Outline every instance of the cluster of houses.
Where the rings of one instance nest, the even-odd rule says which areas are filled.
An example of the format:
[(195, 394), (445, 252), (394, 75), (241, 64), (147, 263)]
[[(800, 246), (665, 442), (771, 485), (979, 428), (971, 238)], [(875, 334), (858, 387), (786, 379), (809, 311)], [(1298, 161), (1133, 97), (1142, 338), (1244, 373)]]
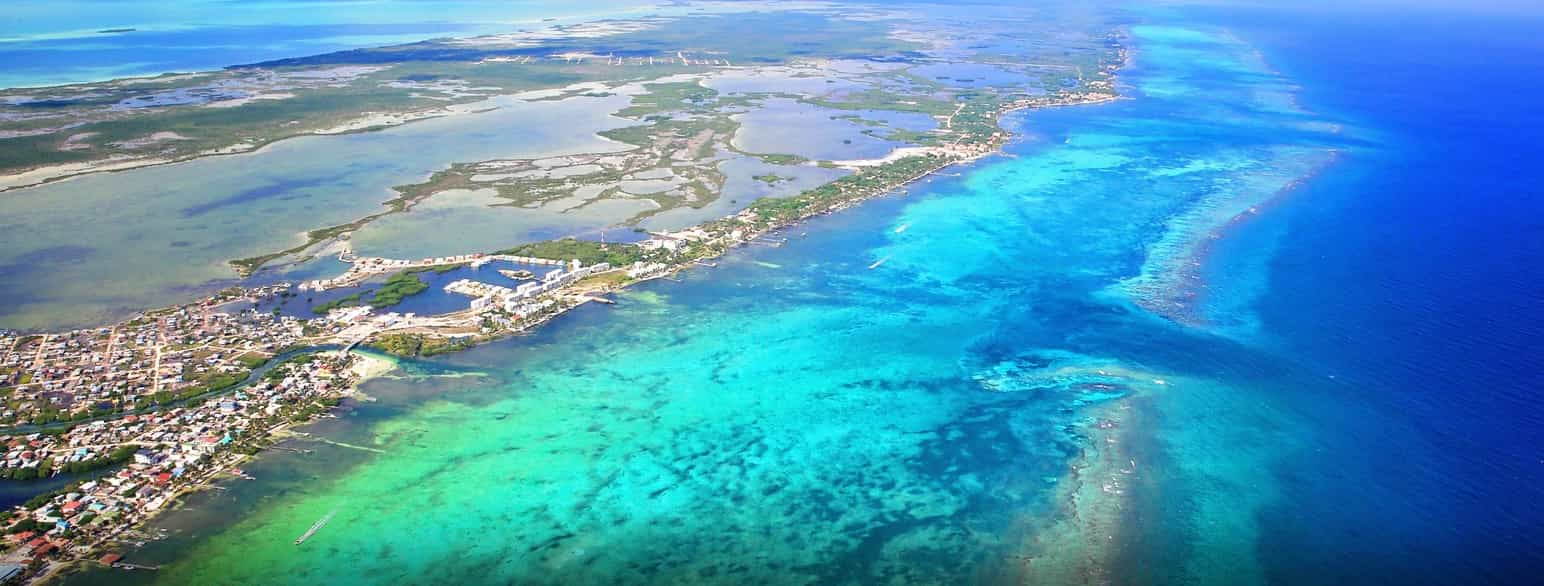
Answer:
[[(673, 253), (682, 251), (688, 245), (693, 242), (712, 241), (715, 237), (700, 227), (694, 227), (676, 232), (666, 232), (652, 233), (650, 238), (638, 243), (639, 248), (646, 251), (663, 250)], [(737, 234), (731, 238), (739, 238)]]
[(665, 264), (656, 262), (651, 262), (637, 261), (632, 266), (627, 269), (626, 273), (629, 278), (639, 279), (660, 274), (668, 270), (669, 266)]
[(198, 404), (78, 425), (61, 435), (32, 434), (22, 437), (0, 437), (15, 451), (31, 452), (34, 458), (61, 459), (80, 454), (131, 449), (133, 455), (102, 476), (55, 495), (30, 508), (18, 506), (4, 521), (4, 531), (13, 547), (6, 555), (10, 560), (46, 557), (62, 547), (68, 552), (88, 549), (91, 544), (115, 534), (144, 515), (165, 506), (185, 479), (232, 455), (226, 447), (242, 438), (265, 431), (319, 399), (333, 396), (352, 383), (346, 354), (283, 366), (280, 373), (221, 397)]
[(356, 257), (349, 259), (352, 264), (349, 270), (340, 276), (329, 279), (307, 281), (298, 286), (298, 290), (319, 292), (333, 288), (353, 285), (372, 275), (414, 268), (456, 264), (476, 263), (481, 264), (490, 257), (481, 253), (469, 254), (428, 258), (416, 260), (394, 259), (374, 257)]
[(524, 282), (512, 288), (465, 279), (455, 281), (445, 286), (445, 291), (474, 297), (470, 307), (475, 310), (490, 308), (497, 308), (517, 316), (529, 315), (550, 306), (550, 302), (545, 303), (533, 300), (537, 296), (556, 290), (593, 275), (613, 270), (609, 263), (603, 262), (584, 267), (579, 260), (575, 259), (563, 267), (550, 270), (538, 280)]
[(60, 334), (26, 335), (0, 332), (0, 387), (8, 391), (0, 408), (0, 424), (34, 424), (83, 418), (144, 405), (161, 392), (175, 395), (222, 375), (240, 374), (280, 349), (300, 340), (304, 325), (293, 318), (247, 312), (235, 314), (214, 313), (200, 307), (189, 306), (151, 317), (144, 317), (112, 327), (77, 330)]

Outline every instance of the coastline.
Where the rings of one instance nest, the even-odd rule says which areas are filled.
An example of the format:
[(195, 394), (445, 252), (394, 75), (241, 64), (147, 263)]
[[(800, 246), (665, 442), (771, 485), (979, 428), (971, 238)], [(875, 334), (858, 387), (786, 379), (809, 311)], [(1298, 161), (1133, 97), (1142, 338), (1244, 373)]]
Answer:
[[(395, 375), (355, 392), (355, 398), (310, 423), (274, 431), (280, 442), (236, 465), (257, 480), (227, 476), (229, 470), (181, 493), (126, 536), (166, 536), (142, 548), (122, 541), (108, 550), (128, 554), (127, 562), (160, 566), (159, 573), (109, 569), (85, 555), (39, 582), (72, 583), (349, 581), (348, 575), (395, 575), (406, 581), (470, 581), (485, 558), (509, 583), (616, 574), (612, 561), (652, 564), (683, 558), (724, 560), (715, 568), (803, 563), (830, 570), (821, 576), (906, 577), (911, 566), (936, 563), (978, 571), (944, 574), (971, 583), (1110, 584), (1219, 579), (1263, 583), (1285, 576), (1331, 580), (1347, 571), (1386, 572), (1376, 562), (1384, 551), (1425, 551), (1411, 566), (1396, 570), (1407, 578), (1473, 575), (1502, 556), (1449, 558), (1432, 535), (1528, 535), (1527, 513), (1496, 520), (1486, 512), (1507, 497), (1531, 494), (1527, 479), (1488, 474), (1497, 463), (1526, 462), (1527, 442), (1494, 442), (1454, 456), (1423, 444), (1466, 427), (1510, 433), (1514, 417), (1479, 406), (1462, 417), (1433, 419), (1422, 381), (1489, 407), (1484, 398), (1525, 396), (1527, 364), (1462, 368), (1464, 355), (1443, 362), (1442, 344), (1335, 346), (1344, 333), (1376, 339), (1400, 334), (1376, 322), (1404, 317), (1439, 324), (1437, 339), (1485, 348), (1485, 332), (1473, 326), (1518, 306), (1516, 295), (1477, 298), (1491, 309), (1473, 310), (1428, 302), (1422, 282), (1407, 277), (1465, 273), (1390, 267), (1387, 244), (1429, 242), (1440, 226), (1410, 229), (1458, 204), (1406, 212), (1416, 222), (1402, 221), (1399, 212), (1444, 190), (1463, 189), (1460, 176), (1395, 183), (1369, 196), (1359, 175), (1371, 161), (1359, 148), (1293, 179), (1304, 164), (1235, 192), (1240, 203), (1265, 197), (1247, 211), (1186, 216), (1186, 209), (1150, 222), (1115, 212), (1132, 203), (1119, 195), (1156, 200), (1170, 192), (1123, 190), (1086, 172), (1039, 193), (1068, 202), (1068, 220), (1041, 220), (1039, 201), (1021, 210), (984, 206), (1018, 193), (988, 178), (1024, 179), (1028, 173), (1066, 164), (1058, 156), (1100, 125), (1089, 119), (1125, 121), (1151, 100), (1133, 99), (1095, 112), (1034, 113), (1002, 120), (1014, 136), (1005, 152), (922, 177), (841, 215), (792, 223), (730, 255), (726, 250), (712, 271), (666, 273), (611, 286), (596, 280), (597, 295), (616, 291), (617, 307), (591, 307), (554, 321), (579, 302), (469, 353), (405, 361)], [(962, 327), (931, 339), (967, 340), (985, 331), (1003, 352), (1070, 347), (1138, 369), (1173, 386), (1139, 389), (1114, 399), (1074, 406), (1077, 396), (1068, 391), (1022, 390), (1029, 399), (1003, 402), (1020, 435), (950, 426), (978, 442), (936, 447), (983, 483), (935, 486), (911, 471), (916, 464), (874, 453), (848, 459), (907, 414), (947, 411), (882, 408), (900, 385), (880, 384), (850, 390), (808, 358), (830, 356), (864, 366), (864, 346), (838, 337), (843, 324), (942, 305), (906, 295), (896, 284), (933, 283), (939, 274), (974, 279), (968, 294), (942, 300), (987, 309)], [(1194, 288), (1192, 322), (1165, 319), (1120, 290), (1121, 280), (1141, 274), (1146, 262)], [(881, 498), (921, 487), (893, 518), (859, 504), (835, 509), (836, 523), (784, 508), (828, 501), (823, 491), (849, 477)], [(689, 428), (667, 417), (671, 409), (717, 407), (744, 389), (765, 384), (772, 405), (827, 405), (841, 400), (868, 411), (709, 410)], [(858, 545), (821, 549), (767, 539), (740, 550), (723, 546), (766, 523), (768, 536), (825, 536), (849, 527)], [(1143, 258), (1143, 248), (1108, 245), (1145, 237), (1152, 244), (1167, 230), (1195, 228), (1188, 256)], [(715, 466), (743, 453), (731, 440), (790, 436), (794, 441), (762, 442), (771, 461), (744, 460), (746, 490)], [(958, 238), (942, 220), (958, 215), (989, 220), (1018, 212), (1037, 220)], [(1017, 236), (1064, 226), (1040, 246), (1002, 246), (998, 257), (1017, 261), (991, 270), (974, 269), (976, 254)], [(949, 496), (985, 485), (999, 499), (938, 519)], [(920, 343), (893, 345), (926, 349), (931, 321), (866, 330)], [(943, 360), (875, 381), (923, 381), (934, 372), (952, 373), (951, 351), (927, 352)], [(1068, 287), (1060, 277), (1114, 256), (1135, 260)], [(829, 422), (853, 440), (835, 450), (802, 449)], [(670, 339), (700, 341), (703, 355), (770, 367), (723, 371)], [(290, 541), (327, 511), (342, 512), (319, 536), (297, 548)], [(1025, 457), (985, 461), (960, 460), (1021, 440)], [(1338, 237), (1366, 233), (1358, 218), (1400, 228), (1399, 239)], [(522, 507), (484, 505), (484, 501), (531, 500), (529, 507), (569, 507), (569, 515), (527, 514)], [(885, 471), (832, 464), (894, 463), (906, 471), (875, 491)], [(651, 502), (649, 488), (668, 488), (670, 470), (689, 470), (695, 475)], [(1225, 331), (1238, 311), (1260, 322), (1259, 332)], [(1378, 290), (1352, 276), (1387, 277), (1412, 289)], [(814, 477), (773, 499), (751, 489)], [(768, 423), (743, 434), (698, 432), (747, 421)], [(1379, 204), (1348, 208), (1322, 198), (1379, 196)], [(744, 316), (791, 326), (766, 330), (738, 326)], [(575, 463), (562, 473), (524, 476), (568, 457)], [(438, 369), (485, 370), (487, 375), (444, 380)], [(935, 395), (974, 402), (973, 389), (948, 389)], [(800, 366), (812, 377), (782, 379), (774, 369)], [(1021, 295), (992, 296), (1023, 283), (1046, 285)], [(1101, 239), (1095, 232), (1119, 225), (1129, 240)], [(585, 388), (596, 399), (556, 410)], [(911, 364), (905, 352), (883, 352), (887, 364)], [(1138, 147), (1147, 162), (1176, 151)], [(597, 439), (587, 444), (569, 439), (595, 425)], [(328, 267), (337, 251), (307, 250)], [(675, 281), (624, 290), (639, 281), (671, 277)], [(735, 332), (751, 331), (739, 344), (716, 343)], [(404, 517), (432, 529), (399, 531)], [(1378, 529), (1380, 520), (1398, 520), (1404, 531)], [(1407, 418), (1443, 422), (1408, 430)], [(377, 453), (335, 446), (329, 441), (378, 448)], [(888, 267), (864, 270), (869, 259), (888, 259)], [(631, 394), (672, 403), (652, 408)], [(1367, 173), (1399, 175), (1401, 164)], [(922, 270), (923, 262), (965, 270)], [(1089, 205), (1097, 196), (1115, 201), (1104, 208)], [(1017, 321), (1018, 304), (1037, 314)], [(355, 363), (362, 374), (385, 366)], [(1158, 142), (1179, 132), (1146, 134)], [(1065, 265), (1046, 258), (1065, 250)]]
[[(555, 310), (545, 311), (521, 323), (459, 342), (450, 351), (528, 332), (597, 297), (638, 283), (672, 276), (814, 216), (833, 214), (874, 198), (897, 193), (901, 188), (948, 168), (1001, 153), (1001, 147), (1015, 137), (1001, 125), (1004, 116), (1017, 111), (1042, 108), (1099, 104), (1121, 98), (1112, 88), (1106, 93), (1066, 93), (1054, 96), (986, 104), (989, 109), (978, 114), (996, 132), (975, 135), (984, 142), (962, 144), (970, 134), (949, 146), (924, 147), (895, 159), (889, 155), (863, 166), (861, 172), (800, 194), (810, 198), (794, 207), (757, 208), (769, 198), (757, 200), (737, 214), (700, 224), (690, 230), (715, 227), (725, 232), (691, 254), (673, 258), (661, 271), (619, 283), (611, 282), (583, 287), (584, 282), (560, 290)], [(101, 553), (96, 548), (118, 535), (137, 528), (166, 509), (175, 507), (183, 495), (211, 487), (221, 475), (265, 450), (260, 448), (254, 454), (240, 454), (233, 450), (220, 450), (219, 461), (203, 470), (139, 516), (132, 517), (106, 537), (76, 549), (87, 556), (71, 556), (78, 563), (90, 563), (89, 552)], [(351, 367), (357, 380), (336, 397), (353, 395), (361, 381), (387, 373), (396, 366), (383, 358), (367, 358)], [(262, 432), (262, 446), (308, 420), (276, 424)], [(478, 310), (470, 309), (435, 316), (440, 324), (460, 319), (478, 320)], [(330, 335), (306, 339), (309, 344), (322, 344), (341, 340)], [(352, 345), (368, 341), (385, 330), (343, 342)], [(208, 304), (213, 296), (180, 307)], [(422, 335), (436, 336), (431, 325)], [(1111, 64), (1111, 72), (1118, 70), (1122, 62)], [(784, 204), (797, 198), (776, 201)], [(459, 329), (467, 324), (450, 324)]]
[[(128, 532), (137, 530), (162, 515), (180, 508), (185, 501), (184, 497), (215, 488), (218, 482), (234, 473), (239, 475), (240, 466), (267, 453), (266, 448), (249, 454), (226, 449), (222, 454), (222, 459), (207, 466), (198, 475), (164, 496), (154, 507), (135, 517), (131, 522), (122, 524), (118, 530), (92, 543), (83, 545), (83, 549), (94, 551)], [(384, 357), (372, 356), (368, 353), (349, 351), (352, 361), (348, 371), (352, 376), (352, 382), (332, 395), (333, 398), (363, 398), (358, 389), (368, 381), (384, 376), (398, 368), (397, 363)], [(88, 556), (79, 558), (49, 562), (44, 570), (30, 579), (29, 583), (50, 584), (74, 572), (89, 568), (100, 562)], [(291, 437), (294, 428), (316, 422), (314, 418), (301, 421), (284, 421), (261, 431), (256, 441), (270, 445)], [(343, 351), (324, 351), (323, 354), (343, 355)]]

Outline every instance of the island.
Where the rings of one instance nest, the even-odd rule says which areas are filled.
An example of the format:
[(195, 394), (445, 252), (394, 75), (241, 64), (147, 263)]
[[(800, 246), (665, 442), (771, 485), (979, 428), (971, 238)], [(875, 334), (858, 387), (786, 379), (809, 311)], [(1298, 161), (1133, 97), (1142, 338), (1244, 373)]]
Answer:
[[(0, 133), (33, 146), (0, 155), (0, 189), (19, 189), (72, 176), (239, 153), (301, 135), (367, 132), (434, 118), (477, 115), (463, 106), (514, 93), (524, 101), (617, 100), (614, 127), (597, 132), (606, 149), (551, 157), (460, 161), (396, 192), (381, 210), (341, 224), (311, 228), (295, 246), (228, 260), (240, 277), (332, 256), (348, 267), (329, 278), (231, 286), (201, 300), (144, 312), (122, 323), (58, 332), (0, 332), (0, 441), (7, 443), (0, 476), (23, 480), (69, 474), (90, 477), (41, 494), (5, 514), (6, 559), (37, 575), (84, 563), (117, 564), (142, 522), (174, 504), (180, 495), (241, 474), (240, 463), (353, 395), (358, 383), (391, 370), (393, 359), (432, 356), (527, 332), (579, 306), (612, 302), (612, 292), (703, 266), (739, 246), (781, 246), (799, 221), (842, 210), (948, 168), (991, 155), (1011, 138), (998, 121), (1017, 110), (1099, 103), (1117, 99), (1115, 74), (1126, 58), (1118, 26), (1092, 32), (1085, 48), (1036, 64), (995, 62), (989, 53), (973, 54), (969, 66), (1010, 73), (1015, 82), (984, 86), (975, 78), (926, 74), (947, 61), (925, 53), (929, 41), (862, 19), (749, 16), (645, 19), (550, 27), (546, 32), (431, 41), (137, 81), (0, 92)], [(622, 242), (570, 236), (422, 258), (394, 258), (356, 253), (354, 237), (366, 227), (452, 192), (488, 189), (500, 208), (574, 210), (620, 202), (632, 206), (609, 225), (638, 236)], [(843, 129), (818, 144), (786, 140), (787, 149), (745, 129), (789, 124), (812, 113)], [(721, 43), (747, 24), (775, 31), (819, 30), (804, 47)], [(428, 315), (397, 309), (434, 288), (467, 299), (463, 308)], [(743, 201), (724, 198), (736, 178), (766, 193)], [(874, 156), (839, 157), (862, 145)], [(745, 168), (738, 176), (724, 170), (730, 161)], [(662, 50), (659, 38), (680, 42)]]

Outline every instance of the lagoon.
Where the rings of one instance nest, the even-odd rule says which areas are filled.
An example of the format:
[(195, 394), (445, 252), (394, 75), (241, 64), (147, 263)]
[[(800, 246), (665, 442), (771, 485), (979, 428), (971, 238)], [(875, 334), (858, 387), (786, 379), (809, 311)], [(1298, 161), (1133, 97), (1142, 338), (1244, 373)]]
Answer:
[(854, 113), (822, 107), (785, 98), (772, 98), (764, 101), (762, 107), (747, 113), (734, 116), (741, 126), (733, 138), (735, 148), (751, 153), (762, 154), (793, 154), (816, 160), (843, 160), (881, 158), (896, 148), (907, 146), (907, 143), (886, 140), (865, 133), (870, 127), (841, 118)]
[(457, 0), (428, 3), (409, 0), (373, 1), (363, 11), (357, 1), (251, 0), (236, 3), (217, 0), (170, 0), (156, 3), (153, 9), (113, 0), (19, 0), (6, 3), (5, 28), (0, 37), (0, 87), (23, 87), (91, 82), (123, 77), (212, 70), (228, 66), (351, 49), (414, 42), (437, 37), (501, 33), (647, 10), (653, 3), (635, 0), (593, 0), (578, 6), (567, 2), (533, 1)]
[[(385, 209), (381, 203), (394, 197), (393, 186), (419, 182), (452, 163), (503, 158), (533, 158), (590, 152), (620, 151), (630, 147), (602, 139), (593, 133), (630, 124), (609, 114), (626, 105), (629, 97), (618, 95), (535, 102), (503, 97), (458, 107), (461, 113), (369, 133), (302, 137), (277, 142), (253, 153), (205, 158), (177, 164), (85, 176), (0, 194), (0, 297), (8, 301), (0, 310), (0, 328), (57, 329), (105, 323), (144, 309), (193, 300), (232, 281), (236, 274), (226, 261), (292, 247), (304, 241), (304, 231), (348, 222)], [(524, 229), (513, 225), (500, 235), (507, 246), (548, 237), (550, 226), (537, 222)], [(405, 246), (397, 250), (411, 258), (430, 256)]]

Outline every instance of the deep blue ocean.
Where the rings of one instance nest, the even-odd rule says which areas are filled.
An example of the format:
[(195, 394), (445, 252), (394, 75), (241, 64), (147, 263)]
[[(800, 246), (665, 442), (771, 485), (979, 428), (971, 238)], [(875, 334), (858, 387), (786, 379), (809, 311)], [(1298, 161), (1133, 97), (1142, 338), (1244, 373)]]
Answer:
[(1257, 313), (1279, 349), (1335, 383), (1292, 397), (1313, 420), (1317, 446), (1278, 464), (1283, 499), (1260, 518), (1270, 536), (1260, 547), (1273, 579), (1286, 583), (1350, 582), (1361, 578), (1410, 583), (1533, 583), (1544, 566), (1544, 318), (1544, 115), (1537, 98), (1544, 90), (1544, 20), (1537, 11), (1481, 14), (1451, 8), (1352, 7), (1330, 9), (1197, 10), (1192, 13), (1226, 24), (1263, 50), (1272, 64), (1301, 85), (1301, 102), (1309, 109), (1375, 132), (1374, 143), (1354, 149), (1224, 245), (1218, 256), (1249, 256), (1264, 239), (1275, 248)]

